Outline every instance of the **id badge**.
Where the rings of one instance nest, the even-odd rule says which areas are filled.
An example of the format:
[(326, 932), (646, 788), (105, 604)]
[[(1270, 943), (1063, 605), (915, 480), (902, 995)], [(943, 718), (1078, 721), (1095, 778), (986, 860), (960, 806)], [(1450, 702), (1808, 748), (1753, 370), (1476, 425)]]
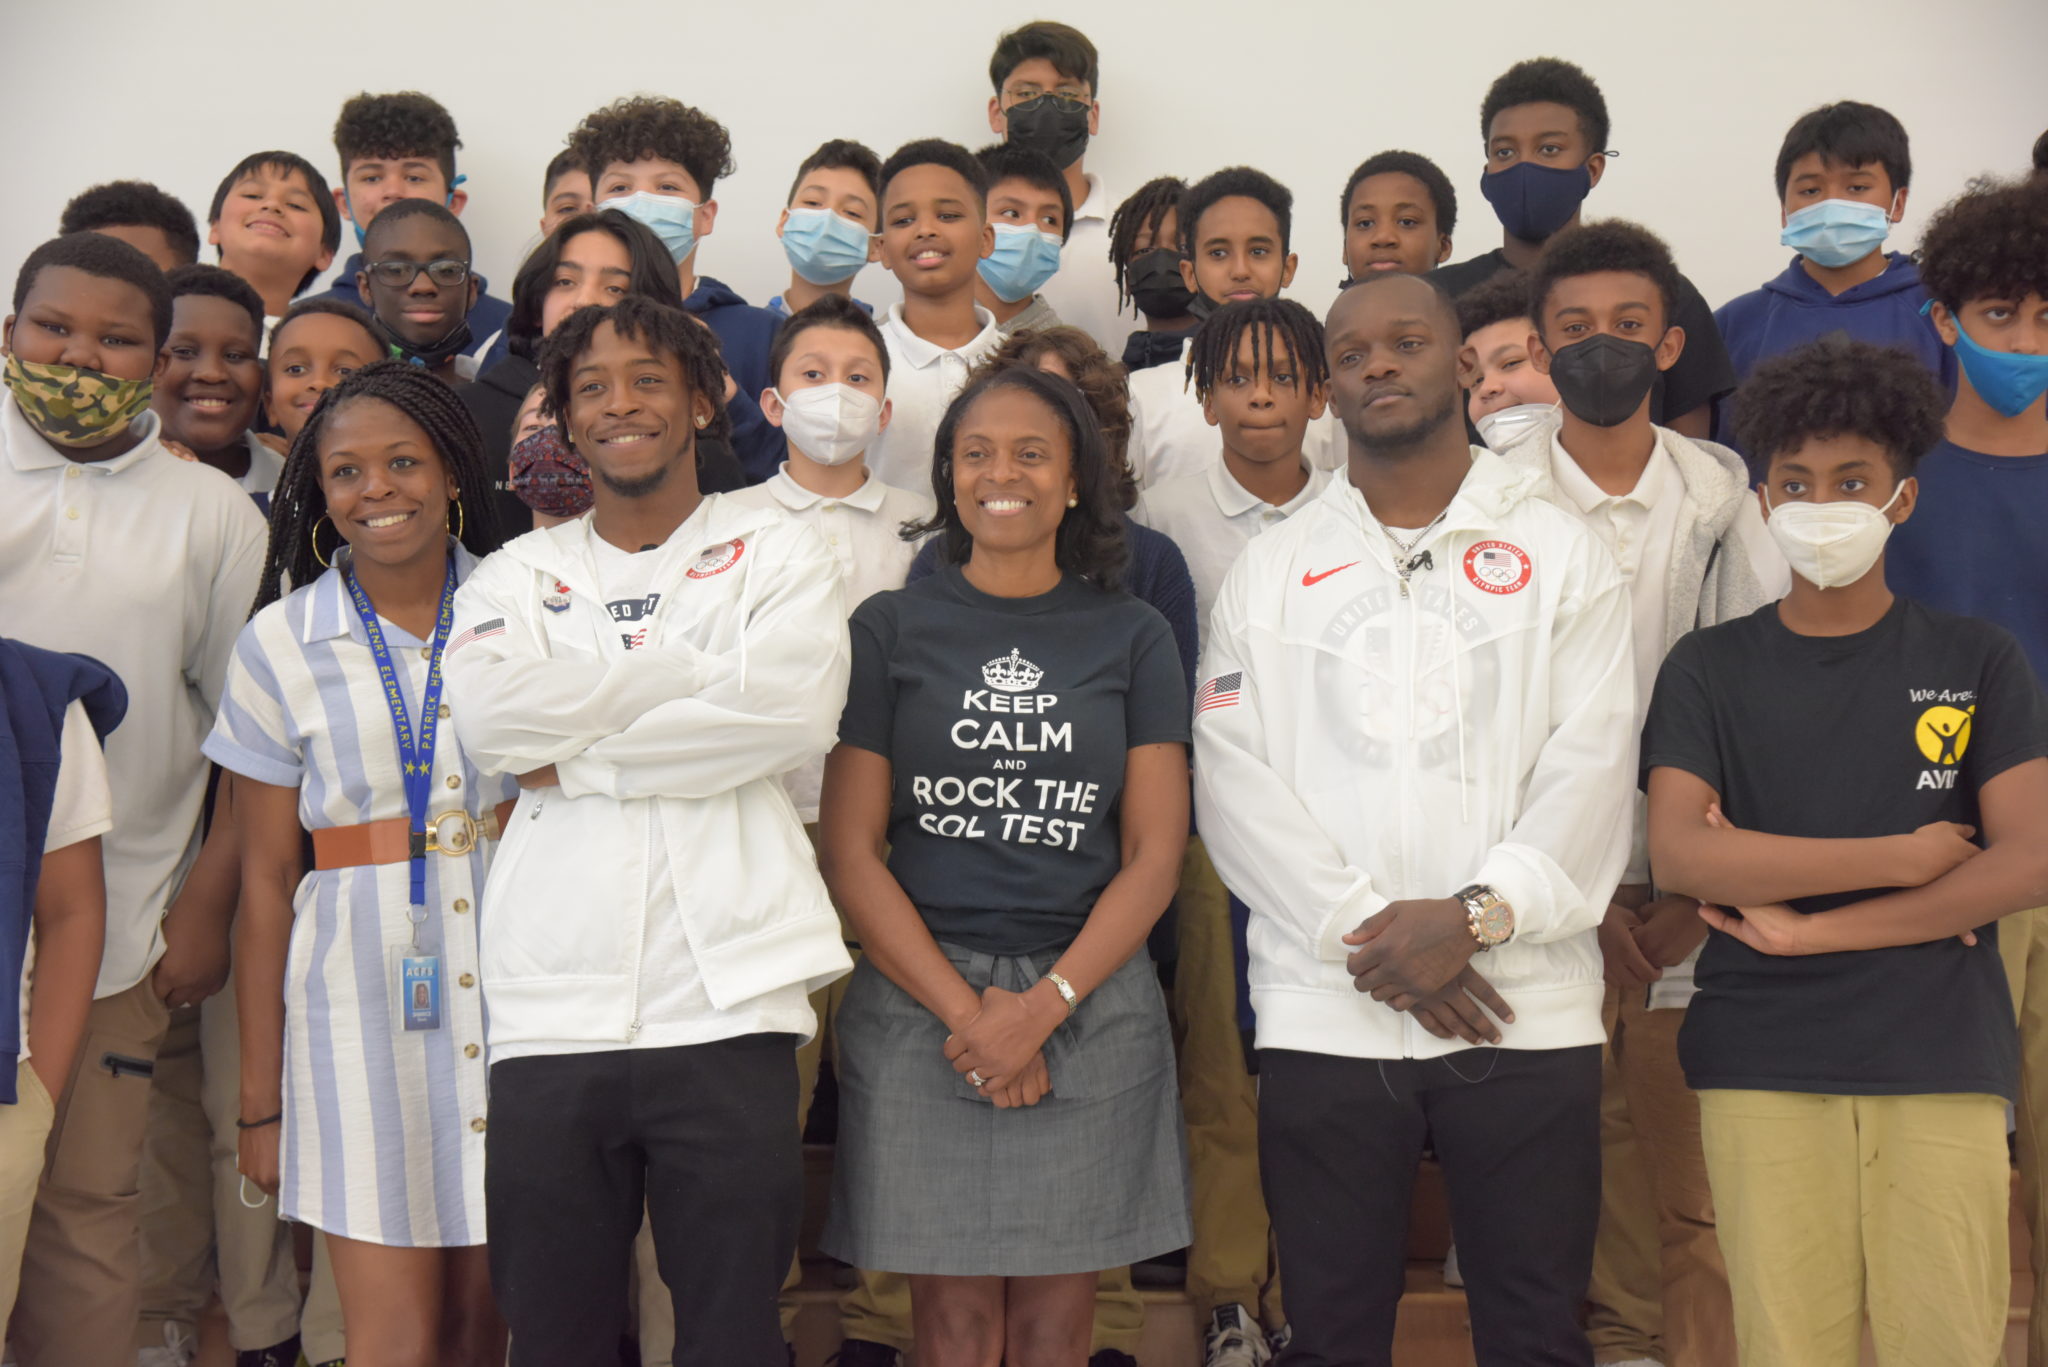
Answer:
[(441, 1026), (442, 979), (440, 956), (431, 950), (401, 946), (391, 950), (400, 1028), (406, 1032), (438, 1030)]

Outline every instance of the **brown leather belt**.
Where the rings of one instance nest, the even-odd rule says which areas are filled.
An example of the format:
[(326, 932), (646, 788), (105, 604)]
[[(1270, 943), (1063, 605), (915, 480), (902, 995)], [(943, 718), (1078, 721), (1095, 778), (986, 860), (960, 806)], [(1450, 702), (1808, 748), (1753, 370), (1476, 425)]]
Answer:
[[(407, 862), (413, 855), (414, 838), (407, 818), (391, 818), (352, 826), (323, 828), (312, 831), (316, 870)], [(468, 854), (482, 840), (497, 840), (511, 817), (516, 800), (502, 802), (480, 820), (461, 809), (452, 809), (429, 819), (422, 840), (423, 852), (459, 856)]]

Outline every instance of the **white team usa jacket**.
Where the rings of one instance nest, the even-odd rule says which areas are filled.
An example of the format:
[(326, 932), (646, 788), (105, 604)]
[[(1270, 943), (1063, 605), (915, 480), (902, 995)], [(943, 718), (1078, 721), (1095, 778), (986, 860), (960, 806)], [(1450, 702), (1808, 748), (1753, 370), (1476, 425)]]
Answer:
[(1475, 447), (1473, 468), (1442, 519), (1418, 541), (1407, 593), (1394, 566), (1394, 545), (1349, 480), (1337, 479), (1310, 505), (1250, 543), (1225, 580), (1207, 629), (1193, 724), (1198, 825), (1223, 880), (1250, 908), (1250, 980), (1260, 1046), (1369, 1058), (1427, 1057), (1461, 1049), (1354, 989), (1341, 937), (1394, 900), (1447, 897), (1471, 882), (1492, 885), (1516, 910), (1514, 937), (1472, 961), (1514, 1008), (1504, 1047), (1551, 1048), (1600, 1043), (1603, 982), (1596, 930), (1628, 857), (1637, 749), (1629, 600), (1612, 556), (1571, 516), (1531, 496), (1534, 479)]
[(745, 509), (712, 494), (661, 548), (651, 591), (661, 596), (640, 648), (629, 650), (602, 597), (589, 516), (519, 537), (483, 562), (459, 590), (445, 670), (464, 750), (485, 770), (523, 773), (552, 763), (561, 786), (523, 791), (485, 889), (479, 935), (491, 1044), (549, 1040), (629, 1043), (638, 1027), (638, 991), (652, 842), (665, 841), (686, 936), (712, 1004), (722, 1011), (794, 982), (815, 990), (851, 968), (810, 844), (778, 777), (833, 745), (850, 665), (839, 569), (817, 534), (775, 509)]

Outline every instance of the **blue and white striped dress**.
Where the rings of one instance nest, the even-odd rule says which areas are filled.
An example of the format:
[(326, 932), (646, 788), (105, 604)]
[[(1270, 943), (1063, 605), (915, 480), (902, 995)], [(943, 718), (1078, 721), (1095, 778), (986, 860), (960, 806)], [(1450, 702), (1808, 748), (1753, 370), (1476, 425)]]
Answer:
[[(491, 844), (464, 856), (428, 855), (423, 943), (441, 954), (442, 1026), (432, 1031), (400, 1031), (388, 949), (411, 941), (407, 863), (308, 872), (297, 889), (286, 976), (280, 1212), (331, 1234), (391, 1246), (446, 1247), (484, 1244), (485, 1021), (478, 963), (478, 904)], [(408, 816), (398, 750), (372, 653), (337, 569), (255, 615), (239, 636), (216, 724), (202, 749), (224, 768), (264, 783), (300, 789), (300, 821), (310, 830)], [(434, 753), (431, 814), (461, 807), (477, 817), (517, 792), (511, 777), (483, 775), (463, 756), (444, 702)], [(399, 670), (412, 725), (418, 727), (429, 645), (386, 619), (379, 622)], [(466, 578), (476, 560), (457, 548), (457, 577)]]

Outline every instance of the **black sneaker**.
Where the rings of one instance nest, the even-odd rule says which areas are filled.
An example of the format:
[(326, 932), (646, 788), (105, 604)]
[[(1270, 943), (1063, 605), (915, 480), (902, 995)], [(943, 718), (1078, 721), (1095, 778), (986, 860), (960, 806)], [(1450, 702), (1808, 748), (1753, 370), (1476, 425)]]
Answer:
[(1138, 1361), (1131, 1355), (1115, 1349), (1103, 1349), (1092, 1354), (1088, 1361), (1088, 1367), (1138, 1367)]
[(839, 1367), (901, 1367), (901, 1358), (896, 1349), (876, 1342), (854, 1339), (844, 1339), (837, 1351), (826, 1361)]
[(264, 1349), (237, 1351), (235, 1355), (235, 1367), (296, 1367), (300, 1357), (300, 1338), (296, 1334), (285, 1341)]

